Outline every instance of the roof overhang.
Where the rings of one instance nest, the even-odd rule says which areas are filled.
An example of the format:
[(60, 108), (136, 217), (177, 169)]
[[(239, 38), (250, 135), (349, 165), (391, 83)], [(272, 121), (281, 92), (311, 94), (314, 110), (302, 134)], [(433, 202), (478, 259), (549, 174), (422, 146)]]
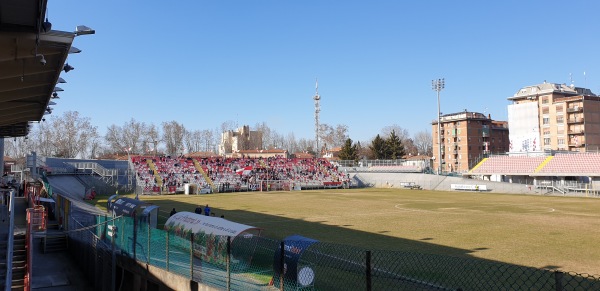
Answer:
[(33, 1), (0, 0), (0, 137), (11, 137), (24, 136), (29, 133), (29, 122), (40, 122), (46, 113), (51, 113), (47, 109), (60, 74), (63, 69), (76, 33), (50, 30), (44, 25), (47, 0)]

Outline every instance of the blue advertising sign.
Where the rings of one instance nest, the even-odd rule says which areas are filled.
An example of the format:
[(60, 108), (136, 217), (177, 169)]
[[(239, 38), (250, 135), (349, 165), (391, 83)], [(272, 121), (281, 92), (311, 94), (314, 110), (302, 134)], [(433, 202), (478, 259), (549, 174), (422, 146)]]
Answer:
[[(292, 235), (284, 238), (284, 277), (286, 281), (292, 281), (300, 283), (304, 286), (307, 282), (306, 277), (300, 278), (299, 273), (305, 272), (306, 274), (307, 270), (298, 270), (298, 264), (303, 252), (309, 248), (313, 244), (318, 242), (317, 240), (301, 236), (302, 235)], [(279, 249), (275, 254), (274, 262), (275, 278), (279, 277), (280, 256), (281, 250)], [(312, 279), (308, 283), (312, 283)], [(274, 282), (279, 283), (275, 279)]]

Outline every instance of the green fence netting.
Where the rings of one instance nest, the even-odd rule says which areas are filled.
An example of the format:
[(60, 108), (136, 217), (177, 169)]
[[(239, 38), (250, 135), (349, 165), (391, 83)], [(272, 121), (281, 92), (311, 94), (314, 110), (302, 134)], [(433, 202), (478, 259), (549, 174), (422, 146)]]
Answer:
[(287, 245), (282, 241), (251, 235), (237, 237), (217, 236), (201, 233), (178, 233), (175, 229), (169, 232), (152, 228), (144, 223), (136, 223), (132, 218), (97, 216), (94, 228), (75, 220), (70, 225), (87, 231), (69, 231), (71, 252), (84, 268), (85, 275), (102, 290), (110, 280), (111, 252), (113, 237), (108, 235), (109, 224), (116, 226), (114, 242), (118, 255), (134, 258), (140, 263), (152, 265), (216, 289), (231, 290), (454, 290), (600, 290), (600, 276), (534, 268), (475, 258), (438, 255), (396, 251), (367, 250), (343, 245), (315, 242), (302, 248), (292, 245)]

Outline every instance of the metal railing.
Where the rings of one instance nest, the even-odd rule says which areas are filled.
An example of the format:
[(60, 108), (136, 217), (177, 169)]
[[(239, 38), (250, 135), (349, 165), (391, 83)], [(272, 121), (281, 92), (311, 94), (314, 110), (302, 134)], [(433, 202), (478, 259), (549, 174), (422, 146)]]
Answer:
[(8, 205), (9, 221), (9, 226), (7, 243), (6, 258), (6, 269), (5, 286), (6, 290), (11, 290), (12, 286), (12, 267), (13, 261), (14, 239), (14, 190), (10, 190), (8, 196), (9, 201)]

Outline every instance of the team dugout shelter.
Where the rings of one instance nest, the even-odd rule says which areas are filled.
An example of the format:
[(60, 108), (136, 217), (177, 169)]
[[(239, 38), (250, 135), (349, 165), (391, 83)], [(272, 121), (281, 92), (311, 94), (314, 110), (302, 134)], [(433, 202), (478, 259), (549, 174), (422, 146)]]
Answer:
[(114, 217), (122, 216), (131, 217), (142, 223), (149, 223), (151, 228), (156, 228), (159, 209), (159, 206), (139, 200), (126, 197), (120, 197), (117, 195), (112, 195), (107, 202), (107, 211)]
[(237, 223), (223, 218), (203, 215), (190, 212), (178, 212), (171, 216), (165, 223), (164, 230), (172, 233), (187, 240), (193, 239), (193, 250), (194, 256), (201, 258), (203, 262), (211, 263), (216, 265), (225, 266), (227, 257), (227, 238), (229, 237), (233, 252), (231, 255), (231, 263), (243, 266), (249, 266), (254, 252), (253, 237), (261, 235), (262, 229), (257, 227)]

